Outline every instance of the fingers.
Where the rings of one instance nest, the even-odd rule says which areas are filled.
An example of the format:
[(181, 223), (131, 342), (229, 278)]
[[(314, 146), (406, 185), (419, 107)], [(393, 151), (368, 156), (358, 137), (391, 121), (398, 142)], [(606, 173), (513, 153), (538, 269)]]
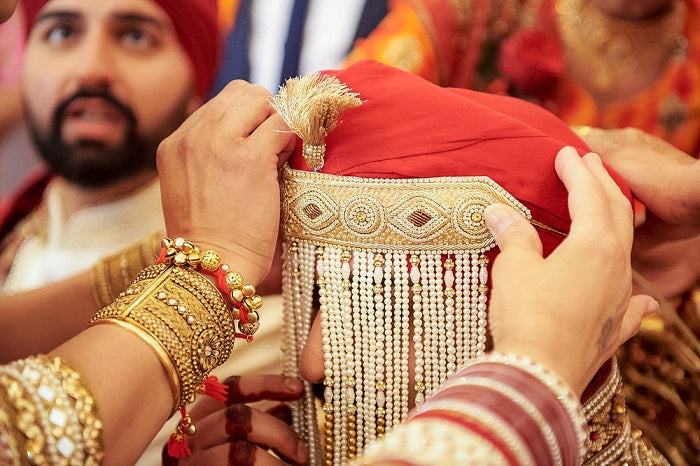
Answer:
[[(305, 444), (299, 439), (290, 426), (276, 417), (250, 407), (244, 404), (235, 404), (207, 416), (197, 422), (197, 434), (190, 439), (192, 450), (207, 450), (222, 444), (229, 443), (233, 440), (241, 440), (267, 448), (272, 448), (282, 456), (296, 462), (304, 462), (308, 456), (308, 450)], [(253, 450), (249, 449), (246, 445), (238, 442), (236, 455), (243, 457), (246, 453), (253, 454)]]
[(611, 219), (618, 237), (623, 240), (627, 251), (631, 250), (633, 233), (632, 209), (630, 201), (625, 197), (617, 184), (610, 175), (603, 165), (599, 156), (594, 153), (587, 153), (582, 159), (584, 163), (604, 189), (608, 202), (609, 206), (612, 211)]
[(281, 167), (294, 152), (296, 142), (296, 138), (286, 124), (279, 115), (275, 113), (267, 118), (258, 128), (254, 130), (249, 139), (253, 147), (264, 147), (276, 154), (278, 154), (277, 167)]
[(646, 295), (636, 295), (631, 297), (627, 308), (620, 324), (619, 340), (616, 345), (616, 348), (636, 334), (639, 330), (643, 317), (657, 312), (659, 308), (658, 302), (650, 296)]
[(534, 252), (541, 256), (542, 254), (542, 244), (535, 229), (524, 216), (510, 207), (504, 204), (492, 204), (486, 208), (484, 213), (487, 226), (493, 235), (500, 249), (504, 252), (510, 249), (521, 248)]
[(588, 229), (591, 225), (596, 231), (600, 230), (601, 221), (610, 222), (610, 215), (606, 195), (599, 182), (589, 169), (573, 147), (567, 146), (560, 150), (555, 159), (555, 168), (559, 176), (569, 193), (568, 200), (569, 211), (572, 221), (570, 235), (574, 234), (576, 230)]
[(224, 107), (223, 120), (224, 118), (228, 133), (247, 137), (274, 112), (270, 101), (271, 95), (264, 87), (241, 80), (233, 80), (211, 101), (215, 104)]
[(232, 376), (226, 379), (223, 383), (228, 386), (228, 394), (226, 404), (243, 403), (265, 400), (292, 401), (299, 398), (303, 392), (303, 386), (300, 380), (293, 377), (288, 377), (280, 375), (247, 375), (245, 376)]

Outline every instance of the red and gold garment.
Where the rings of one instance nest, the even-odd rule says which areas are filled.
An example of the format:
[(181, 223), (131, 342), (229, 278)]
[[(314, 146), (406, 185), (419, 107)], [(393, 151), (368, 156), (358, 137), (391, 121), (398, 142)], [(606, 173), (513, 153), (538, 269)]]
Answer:
[[(460, 87), (518, 96), (542, 105), (570, 124), (611, 128), (636, 127), (666, 140), (685, 152), (700, 158), (700, 0), (687, 0), (684, 34), (686, 42), (684, 57), (671, 59), (666, 69), (650, 87), (629, 98), (601, 108), (584, 88), (566, 77), (566, 66), (557, 19), (557, 3), (553, 0), (392, 0), (389, 14), (370, 37), (358, 42), (348, 58), (348, 64), (370, 58), (412, 72), (443, 86)], [(517, 62), (499, 63), (501, 54), (517, 56)]]
[[(568, 2), (564, 0), (392, 0), (389, 14), (368, 39), (358, 42), (348, 58), (348, 64), (367, 59), (374, 59), (414, 73), (442, 86), (461, 87), (520, 97), (543, 106), (571, 125), (586, 125), (604, 128), (636, 127), (667, 141), (686, 153), (700, 159), (700, 0), (686, 0), (678, 41), (683, 53), (674, 53), (663, 70), (649, 87), (631, 96), (602, 107), (584, 87), (568, 77), (561, 12)], [(647, 321), (641, 332), (620, 354), (620, 365), (632, 419), (674, 464), (700, 464), (700, 354), (698, 343), (700, 328), (700, 290), (690, 291), (677, 311), (681, 318)], [(604, 449), (604, 440), (613, 441), (615, 433), (593, 428), (592, 443)]]

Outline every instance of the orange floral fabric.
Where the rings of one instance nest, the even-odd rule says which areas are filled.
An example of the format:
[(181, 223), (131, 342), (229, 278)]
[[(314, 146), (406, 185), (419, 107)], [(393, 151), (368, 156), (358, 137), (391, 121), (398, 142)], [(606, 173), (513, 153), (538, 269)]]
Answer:
[[(373, 59), (414, 73), (442, 86), (461, 87), (499, 93), (512, 93), (492, 64), (497, 60), (500, 44), (515, 32), (527, 28), (551, 31), (557, 35), (555, 1), (435, 0), (395, 0), (390, 3), (390, 13), (371, 36), (356, 44), (347, 61), (348, 65), (364, 59)], [(685, 152), (700, 159), (700, 0), (687, 0), (685, 35), (687, 42), (687, 58), (683, 61), (671, 61), (665, 71), (651, 87), (627, 99), (601, 109), (584, 88), (562, 75), (547, 98), (540, 99), (525, 95), (516, 95), (539, 103), (570, 124), (594, 126), (608, 128), (636, 127), (666, 140)], [(679, 105), (688, 114), (679, 125), (669, 125), (663, 116), (674, 109), (678, 111)]]

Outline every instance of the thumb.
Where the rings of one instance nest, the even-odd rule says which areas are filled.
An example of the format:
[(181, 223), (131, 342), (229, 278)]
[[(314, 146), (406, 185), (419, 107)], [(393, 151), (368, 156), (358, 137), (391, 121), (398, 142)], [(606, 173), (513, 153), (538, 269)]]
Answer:
[(484, 212), (487, 226), (493, 235), (501, 251), (505, 251), (512, 248), (520, 248), (525, 249), (542, 254), (542, 245), (538, 235), (534, 228), (523, 215), (505, 204), (492, 204), (487, 207)]

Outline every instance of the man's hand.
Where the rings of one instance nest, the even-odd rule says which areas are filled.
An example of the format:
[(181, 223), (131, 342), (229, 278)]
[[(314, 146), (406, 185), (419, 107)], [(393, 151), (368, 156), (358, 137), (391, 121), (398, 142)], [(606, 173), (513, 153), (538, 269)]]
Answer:
[(572, 221), (570, 234), (548, 258), (542, 258), (542, 245), (535, 230), (524, 217), (505, 205), (492, 205), (486, 211), (486, 220), (501, 250), (492, 268), (493, 285), (489, 316), (495, 350), (526, 355), (556, 371), (580, 394), (603, 362), (613, 355), (617, 347), (637, 332), (643, 315), (658, 308), (657, 303), (649, 297), (641, 295), (630, 298), (632, 288), (630, 258), (632, 239), (632, 213), (630, 204), (607, 173), (597, 154), (588, 154), (581, 159), (572, 147), (561, 149), (554, 166), (569, 192), (569, 208)]
[(228, 377), (224, 382), (229, 388), (229, 394), (225, 406), (212, 399), (203, 398), (193, 409), (190, 414), (197, 429), (196, 434), (187, 440), (193, 454), (189, 457), (176, 460), (165, 457), (164, 466), (176, 463), (180, 466), (209, 464), (216, 465), (258, 466), (273, 465), (294, 464), (303, 464), (308, 458), (308, 449), (291, 428), (291, 411), (287, 405), (279, 404), (265, 411), (250, 407), (246, 404), (263, 400), (282, 402), (299, 399), (303, 392), (303, 385), (298, 379), (279, 375), (249, 375)]
[(671, 299), (685, 292), (695, 284), (700, 276), (700, 161), (684, 153), (665, 141), (634, 128), (606, 130), (594, 128), (587, 128), (581, 135), (591, 148), (599, 153), (603, 161), (623, 176), (628, 183), (635, 197), (645, 204), (647, 209), (646, 220), (636, 229), (632, 253), (634, 269), (651, 281), (664, 296)]
[(242, 273), (245, 280), (257, 284), (266, 274), (272, 262), (279, 222), (279, 201), (278, 168), (294, 149), (294, 137), (270, 104), (270, 95), (264, 88), (241, 81), (233, 81), (218, 95), (191, 115), (180, 128), (162, 142), (158, 149), (158, 169), (161, 180), (161, 193), (167, 232), (172, 237), (181, 236), (203, 247), (215, 249), (233, 269)]

